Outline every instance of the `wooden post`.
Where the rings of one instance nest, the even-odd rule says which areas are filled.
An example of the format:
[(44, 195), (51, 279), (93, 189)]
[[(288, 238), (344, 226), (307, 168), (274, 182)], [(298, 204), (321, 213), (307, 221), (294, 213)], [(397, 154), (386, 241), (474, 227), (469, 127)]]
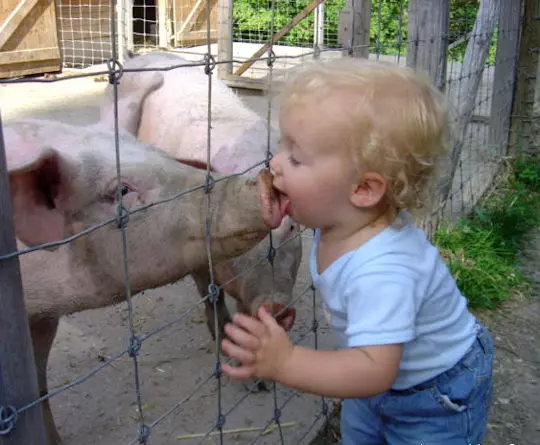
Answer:
[(423, 71), (428, 74), (434, 86), (443, 91), (445, 87), (446, 77), (450, 1), (446, 0), (410, 0), (408, 10), (408, 41), (406, 62), (407, 66), (418, 71)]
[(168, 0), (157, 0), (156, 5), (158, 10), (156, 14), (158, 18), (158, 46), (162, 48), (169, 48), (169, 17)]
[(371, 0), (347, 0), (347, 7), (340, 12), (339, 25), (339, 41), (343, 46), (343, 55), (345, 55), (362, 58), (369, 58), (370, 35), (371, 13)]
[(538, 73), (538, 62), (540, 42), (540, 2), (536, 0), (524, 0), (524, 8), (519, 53), (519, 64), (516, 89), (512, 111), (512, 119), (510, 131), (510, 153), (523, 152), (538, 151), (532, 140), (535, 134), (540, 133), (538, 119), (534, 117), (534, 104), (536, 80)]
[(314, 12), (314, 47), (321, 49), (323, 49), (324, 41), (324, 34), (325, 28), (324, 24), (325, 10), (325, 6), (324, 2), (317, 6)]
[(116, 13), (117, 21), (117, 25), (118, 57), (119, 61), (123, 63), (127, 57), (128, 51), (133, 51), (133, 0), (119, 0), (117, 4), (117, 9)]
[(509, 139), (510, 119), (516, 79), (521, 19), (521, 6), (519, 1), (513, 0), (501, 0), (498, 31), (497, 46), (490, 116), (489, 139), (489, 145), (494, 147), (497, 153), (501, 155), (507, 155), (507, 144)]
[(232, 73), (233, 63), (232, 65), (233, 53), (233, 0), (218, 0), (218, 62), (231, 61), (227, 63), (218, 64), (218, 79), (223, 80), (230, 76)]
[[(6, 409), (10, 406), (19, 409), (39, 397), (37, 378), (24, 298), (18, 256), (8, 260), (0, 260), (0, 407)], [(1, 119), (0, 117), (0, 228), (0, 256), (17, 250), (14, 231), (10, 196)], [(37, 405), (21, 413), (10, 433), (0, 437), (0, 445), (42, 445), (46, 443), (41, 405)]]
[(453, 104), (457, 118), (452, 134), (453, 138), (453, 146), (449, 164), (446, 169), (442, 168), (441, 173), (440, 189), (443, 200), (447, 199), (452, 189), (453, 179), (458, 166), (465, 140), (467, 129), (472, 117), (476, 102), (479, 86), (482, 79), (495, 25), (499, 17), (500, 5), (500, 0), (483, 0), (480, 4), (474, 26), (466, 49), (459, 76), (461, 80), (459, 91), (460, 94), (453, 98)]

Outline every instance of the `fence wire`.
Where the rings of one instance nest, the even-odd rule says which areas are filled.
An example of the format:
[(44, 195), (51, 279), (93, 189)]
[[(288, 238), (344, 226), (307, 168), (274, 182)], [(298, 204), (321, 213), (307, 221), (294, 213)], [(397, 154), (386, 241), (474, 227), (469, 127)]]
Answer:
[[(67, 244), (112, 224), (118, 225), (123, 258), (124, 292), (128, 315), (128, 335), (126, 347), (74, 380), (58, 387), (29, 404), (15, 409), (19, 418), (27, 410), (93, 378), (105, 368), (128, 356), (132, 361), (134, 397), (137, 414), (135, 436), (124, 443), (152, 444), (152, 433), (168, 419), (179, 415), (196, 395), (213, 384), (215, 393), (215, 420), (199, 435), (189, 435), (201, 444), (211, 438), (222, 444), (228, 442), (225, 429), (229, 416), (236, 410), (249, 410), (244, 403), (256, 393), (260, 381), (251, 382), (245, 393), (239, 393), (229, 407), (224, 406), (223, 393), (224, 381), (219, 368), (223, 360), (219, 345), (218, 301), (224, 288), (233, 280), (251, 273), (264, 261), (268, 261), (274, 277), (276, 251), (284, 245), (275, 245), (271, 233), (267, 255), (224, 284), (215, 283), (214, 264), (210, 247), (212, 230), (210, 216), (213, 186), (232, 177), (242, 175), (262, 165), (268, 167), (272, 154), (270, 132), (274, 109), (271, 94), (267, 103), (266, 119), (268, 126), (266, 157), (247, 170), (215, 179), (210, 170), (212, 154), (212, 79), (219, 64), (228, 64), (238, 68), (247, 58), (237, 57), (227, 60), (219, 60), (212, 44), (215, 32), (215, 8), (210, 0), (205, 0), (205, 44), (191, 54), (200, 54), (199, 59), (186, 64), (143, 69), (123, 69), (118, 47), (124, 37), (118, 35), (116, 10), (125, 6), (124, 2), (106, 4), (108, 19), (103, 18), (103, 5), (90, 9), (90, 17), (97, 15), (100, 28), (86, 35), (99, 35), (101, 43), (77, 54), (77, 33), (84, 35), (83, 4), (76, 10), (65, 0), (58, 3), (62, 21), (61, 42), (64, 49), (65, 66), (83, 67), (108, 61), (108, 69), (60, 77), (5, 79), (0, 83), (54, 82), (104, 74), (114, 89), (114, 140), (119, 207), (115, 217), (91, 227), (61, 241), (39, 245), (1, 256), (0, 261), (48, 248)], [(125, 72), (178, 70), (196, 66), (203, 67), (208, 78), (207, 115), (207, 167), (205, 183), (133, 210), (123, 207), (121, 188), (122, 166), (118, 118), (118, 87)], [(454, 154), (455, 164), (446, 186), (447, 192), (430, 212), (429, 232), (435, 230), (439, 218), (452, 218), (470, 211), (493, 181), (506, 154), (506, 144), (491, 137), (491, 132), (506, 116), (492, 106), (494, 98), (512, 92), (515, 87), (514, 77), (495, 85), (496, 70), (514, 67), (517, 54), (497, 57), (497, 46), (499, 41), (518, 39), (520, 27), (509, 29), (497, 28), (493, 35), (473, 32), (477, 10), (451, 10), (448, 35), (434, 36), (446, 40), (449, 46), (444, 90), (455, 111), (454, 125), (459, 126), (461, 105), (472, 99), (468, 94), (472, 79), (479, 79), (478, 91), (473, 98), (471, 117), (463, 136), (462, 145)], [(126, 231), (129, 227), (129, 216), (177, 199), (184, 198), (196, 191), (204, 191), (206, 201), (205, 246), (210, 282), (207, 294), (179, 315), (145, 333), (136, 328), (129, 263), (129, 251)], [(311, 58), (341, 57), (350, 49), (367, 48), (372, 57), (406, 64), (407, 49), (411, 43), (427, 43), (407, 40), (407, 0), (380, 0), (371, 2), (371, 22), (369, 43), (353, 43), (349, 48), (339, 39), (339, 14), (346, 5), (345, 0), (330, 0), (323, 2), (285, 36), (275, 42), (270, 38), (308, 5), (308, 1), (251, 0), (235, 4), (243, 6), (233, 8), (234, 26), (234, 45), (270, 43), (266, 55), (253, 58), (255, 77), (263, 78), (268, 88), (289, 68)], [(184, 323), (188, 316), (208, 303), (213, 307), (215, 336), (213, 369), (204, 370), (204, 376), (187, 394), (152, 418), (145, 412), (140, 369), (140, 351), (146, 343), (171, 327)], [(283, 413), (294, 398), (302, 396), (293, 391), (285, 397), (276, 383), (271, 382), (272, 403), (266, 423), (249, 443), (256, 444), (274, 427), (277, 433), (277, 443), (288, 444), (284, 432)], [(292, 306), (309, 298), (311, 325), (303, 327), (299, 335), (291, 334), (296, 345), (311, 337), (314, 349), (320, 347), (320, 335), (325, 319), (320, 313), (316, 291), (310, 281), (287, 306)], [(134, 49), (144, 50), (158, 46), (158, 12), (155, 4), (137, 4), (133, 7), (142, 9), (143, 19), (133, 18), (142, 24), (142, 31), (133, 24)], [(467, 45), (473, 45), (487, 38), (492, 39), (485, 64), (472, 71), (462, 64)], [(331, 402), (323, 397), (312, 421), (295, 436), (294, 443), (304, 443), (316, 427), (328, 420)], [(527, 118), (538, 125), (538, 114), (528, 114)], [(182, 28), (182, 22), (175, 13), (175, 28)], [(311, 236), (304, 229), (294, 237)], [(176, 45), (184, 38), (175, 34)], [(72, 53), (67, 52), (68, 43), (74, 47)], [(531, 77), (537, 68), (529, 66)], [(77, 21), (81, 22), (79, 30), (74, 29)]]

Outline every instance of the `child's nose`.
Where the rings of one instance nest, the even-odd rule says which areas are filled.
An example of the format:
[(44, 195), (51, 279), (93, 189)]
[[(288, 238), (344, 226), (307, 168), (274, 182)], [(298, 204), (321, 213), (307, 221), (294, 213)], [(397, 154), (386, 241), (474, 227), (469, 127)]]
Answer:
[(273, 157), (270, 162), (270, 167), (273, 172), (276, 176), (281, 174), (281, 170), (280, 161), (281, 153), (276, 153)]

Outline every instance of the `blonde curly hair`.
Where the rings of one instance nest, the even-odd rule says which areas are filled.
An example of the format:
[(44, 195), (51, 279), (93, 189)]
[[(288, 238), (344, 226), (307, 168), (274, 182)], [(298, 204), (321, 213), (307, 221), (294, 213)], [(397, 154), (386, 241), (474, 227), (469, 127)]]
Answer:
[(425, 207), (430, 193), (430, 181), (434, 179), (439, 158), (447, 152), (448, 116), (443, 95), (432, 86), (428, 77), (394, 63), (347, 57), (303, 64), (291, 74), (280, 93), (280, 106), (282, 110), (306, 101), (317, 101), (335, 96), (336, 100), (342, 100), (346, 127), (350, 132), (345, 138), (348, 151), (358, 170), (359, 176), (368, 171), (380, 173), (388, 181), (387, 196), (391, 205), (398, 209), (414, 211)]

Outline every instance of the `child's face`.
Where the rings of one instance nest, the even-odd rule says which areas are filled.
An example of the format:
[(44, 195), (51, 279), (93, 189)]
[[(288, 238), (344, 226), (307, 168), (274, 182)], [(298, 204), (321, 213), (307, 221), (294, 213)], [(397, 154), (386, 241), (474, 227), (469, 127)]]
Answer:
[(335, 225), (351, 207), (349, 198), (358, 180), (358, 176), (345, 147), (343, 142), (346, 135), (342, 109), (337, 101), (326, 101), (318, 103), (312, 103), (292, 106), (283, 110), (280, 116), (281, 139), (279, 153), (275, 155), (271, 162), (271, 167), (274, 172), (274, 183), (276, 188), (288, 196), (291, 202), (290, 211), (291, 217), (299, 223), (312, 228), (326, 228)]

